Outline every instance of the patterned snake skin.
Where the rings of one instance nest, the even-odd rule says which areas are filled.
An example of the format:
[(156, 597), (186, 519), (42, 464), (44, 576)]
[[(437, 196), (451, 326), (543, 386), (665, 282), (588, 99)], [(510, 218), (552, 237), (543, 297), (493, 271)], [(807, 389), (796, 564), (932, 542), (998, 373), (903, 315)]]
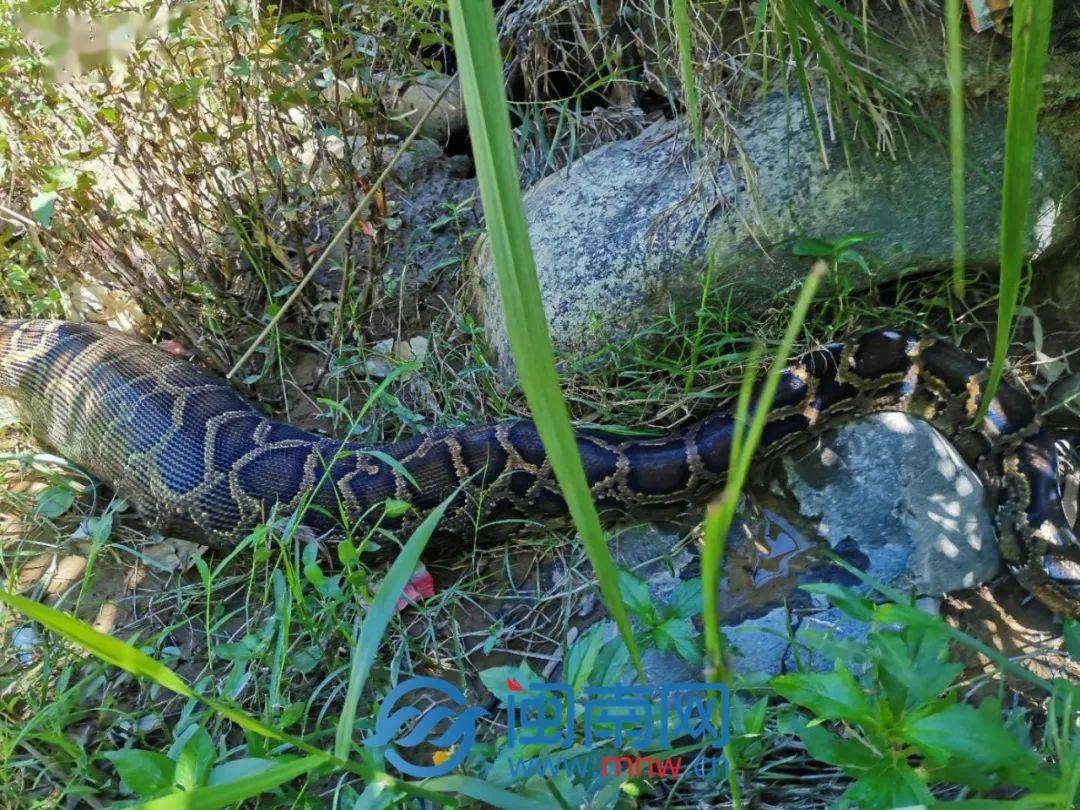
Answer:
[[(289, 513), (308, 503), (301, 521), (317, 532), (377, 524), (395, 528), (426, 513), (462, 486), (441, 527), (459, 533), (483, 521), (564, 516), (567, 510), (532, 422), (519, 420), (433, 432), (414, 439), (373, 447), (340, 442), (267, 419), (219, 378), (138, 339), (98, 326), (50, 321), (0, 321), (0, 395), (13, 399), (21, 416), (44, 442), (116, 489), (155, 527), (213, 547), (227, 548), (276, 508)], [(902, 411), (930, 422), (955, 444), (989, 488), (996, 506), (1001, 553), (1021, 583), (1057, 612), (1080, 616), (1080, 544), (1065, 520), (1058, 488), (1054, 445), (1027, 395), (1002, 384), (981, 427), (972, 429), (986, 367), (951, 344), (881, 329), (846, 345), (833, 344), (808, 354), (784, 372), (761, 444), (761, 453), (775, 454), (848, 417), (883, 411)], [(578, 444), (595, 500), (603, 512), (641, 511), (685, 501), (723, 481), (729, 458), (733, 419), (723, 410), (674, 435), (658, 439), (625, 439), (597, 430), (579, 432)], [(383, 513), (388, 497), (410, 502), (412, 516), (391, 519)]]

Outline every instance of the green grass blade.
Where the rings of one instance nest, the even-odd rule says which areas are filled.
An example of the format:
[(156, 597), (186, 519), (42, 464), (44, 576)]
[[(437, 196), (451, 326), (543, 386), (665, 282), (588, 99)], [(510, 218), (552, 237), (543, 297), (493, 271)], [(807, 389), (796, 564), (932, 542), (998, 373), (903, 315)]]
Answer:
[(140, 810), (212, 810), (236, 804), (250, 798), (257, 796), (307, 773), (327, 762), (326, 757), (308, 756), (272, 766), (262, 772), (223, 784), (198, 788), (194, 790), (175, 793), (137, 805)]
[(452, 30), (479, 187), (511, 350), (530, 410), (554, 472), (594, 570), (607, 607), (617, 625), (639, 675), (643, 670), (626, 609), (621, 599), (616, 572), (590, 492), (561, 390), (535, 270), (513, 154), (507, 106), (502, 80), (502, 65), (490, 0), (466, 4), (458, 0), (449, 3)]
[(727, 530), (732, 521), (734, 510), (728, 506), (728, 500), (724, 492), (719, 500), (708, 507), (704, 524), (701, 557), (703, 592), (703, 620), (707, 659), (705, 675), (707, 681), (727, 682), (729, 675), (724, 657), (724, 640), (719, 624), (719, 610), (718, 599), (721, 567), (726, 547)]
[(957, 299), (963, 300), (965, 292), (965, 199), (963, 58), (961, 32), (962, 17), (961, 0), (947, 0), (946, 7), (947, 39), (947, 73), (949, 84), (949, 107), (950, 113), (949, 128), (951, 171), (951, 196), (953, 219), (953, 272), (952, 283), (953, 293)]
[(693, 68), (691, 32), (688, 5), (688, 0), (672, 0), (672, 14), (678, 46), (679, 61), (686, 108), (695, 145), (700, 149), (702, 145), (703, 137), (697, 89)]
[(1047, 58), (1052, 7), (1051, 0), (1016, 0), (1013, 9), (1013, 32), (1002, 195), (999, 298), (994, 353), (989, 376), (975, 421), (978, 425), (984, 418), (1002, 377), (1022, 278), (1037, 118), (1042, 92), (1042, 78)]
[(127, 643), (98, 631), (76, 618), (30, 599), (0, 589), (0, 602), (30, 618), (82, 649), (86, 650), (101, 660), (135, 675), (149, 679), (171, 691), (189, 698), (201, 699), (178, 675), (169, 668)]
[(390, 621), (397, 612), (397, 602), (417, 565), (422, 553), (449, 505), (458, 494), (459, 488), (433, 510), (413, 532), (390, 568), (379, 588), (360, 627), (352, 656), (348, 685), (335, 736), (335, 757), (348, 760), (357, 708), (362, 690), (369, 675), (383, 637)]
[[(827, 268), (822, 261), (811, 272), (804, 283), (769, 371), (757, 397), (752, 418), (748, 427), (737, 426), (733, 432), (732, 459), (725, 487), (718, 502), (709, 508), (705, 521), (702, 554), (703, 616), (708, 675), (726, 681), (729, 677), (723, 655), (724, 645), (719, 625), (718, 600), (720, 573), (726, 540), (754, 453), (760, 441), (781, 375), (787, 364), (795, 340), (802, 326), (814, 294)], [(746, 371), (736, 410), (736, 420), (745, 420), (749, 405), (751, 385), (757, 364), (749, 364)]]

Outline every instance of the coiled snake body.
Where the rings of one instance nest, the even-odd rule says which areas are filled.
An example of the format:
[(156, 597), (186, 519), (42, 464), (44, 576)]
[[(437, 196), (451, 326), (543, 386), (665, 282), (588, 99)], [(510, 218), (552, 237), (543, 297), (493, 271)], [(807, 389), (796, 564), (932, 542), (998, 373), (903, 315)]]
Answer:
[[(226, 548), (277, 509), (288, 512), (307, 504), (301, 521), (319, 533), (360, 523), (394, 526), (401, 518), (385, 518), (383, 504), (391, 498), (409, 502), (420, 516), (461, 488), (442, 524), (444, 530), (463, 530), (477, 521), (563, 516), (567, 510), (532, 422), (517, 420), (433, 432), (411, 440), (371, 447), (326, 438), (266, 418), (223, 381), (186, 361), (122, 333), (94, 325), (32, 320), (0, 322), (0, 395), (14, 400), (21, 416), (44, 442), (116, 489), (155, 527), (213, 547)], [(1080, 616), (1080, 546), (1062, 512), (1053, 444), (1027, 395), (1002, 384), (981, 426), (971, 427), (981, 396), (986, 366), (950, 344), (881, 329), (845, 345), (832, 344), (807, 354), (783, 373), (761, 444), (761, 453), (776, 453), (845, 418), (881, 411), (902, 411), (928, 421), (952, 441), (987, 485), (995, 502), (1001, 553), (1022, 584), (1058, 612)], [(594, 498), (601, 511), (633, 511), (689, 499), (723, 480), (729, 459), (733, 417), (724, 409), (680, 433), (657, 439), (627, 439), (595, 430), (581, 431), (577, 441)]]

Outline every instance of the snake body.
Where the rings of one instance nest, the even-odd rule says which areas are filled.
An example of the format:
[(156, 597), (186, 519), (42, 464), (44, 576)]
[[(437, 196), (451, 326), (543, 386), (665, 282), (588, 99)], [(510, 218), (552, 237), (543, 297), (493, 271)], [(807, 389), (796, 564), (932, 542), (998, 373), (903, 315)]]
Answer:
[[(0, 321), (0, 395), (14, 400), (21, 417), (44, 442), (124, 495), (154, 527), (216, 548), (229, 548), (276, 509), (279, 513), (300, 512), (303, 524), (320, 533), (377, 525), (393, 528), (426, 513), (457, 492), (440, 526), (448, 534), (505, 519), (547, 520), (568, 512), (535, 426), (525, 419), (436, 431), (403, 441), (370, 447), (327, 438), (266, 418), (222, 379), (177, 356), (105, 327), (56, 321)], [(844, 345), (832, 343), (805, 355), (782, 373), (758, 452), (774, 455), (846, 418), (882, 411), (902, 411), (929, 422), (953, 442), (989, 488), (995, 505), (1001, 554), (1021, 583), (1058, 612), (1080, 616), (1080, 545), (1064, 517), (1057, 481), (1054, 446), (1029, 397), (1007, 383), (1000, 386), (984, 420), (971, 427), (983, 392), (985, 365), (951, 344), (891, 330), (876, 330)], [(724, 481), (735, 421), (730, 410), (720, 410), (681, 432), (656, 439), (628, 439), (598, 430), (580, 430), (577, 443), (595, 502), (602, 512), (636, 512), (690, 500)], [(407, 516), (391, 516), (384, 507), (390, 499), (412, 504)]]

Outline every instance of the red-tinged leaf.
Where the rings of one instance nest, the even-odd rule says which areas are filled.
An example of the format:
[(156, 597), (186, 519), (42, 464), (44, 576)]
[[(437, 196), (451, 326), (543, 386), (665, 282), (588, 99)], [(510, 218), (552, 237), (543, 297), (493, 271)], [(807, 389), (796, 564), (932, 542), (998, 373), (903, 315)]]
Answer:
[(506, 684), (510, 691), (517, 692), (525, 691), (521, 683), (514, 678), (507, 678)]
[(403, 590), (401, 596), (397, 601), (397, 607), (399, 611), (405, 608), (408, 604), (417, 602), (421, 599), (434, 596), (435, 588), (433, 577), (421, 562), (417, 566)]
[(432, 575), (421, 565), (415, 573), (413, 578), (410, 583), (417, 591), (421, 598), (429, 598), (435, 595), (435, 584)]

